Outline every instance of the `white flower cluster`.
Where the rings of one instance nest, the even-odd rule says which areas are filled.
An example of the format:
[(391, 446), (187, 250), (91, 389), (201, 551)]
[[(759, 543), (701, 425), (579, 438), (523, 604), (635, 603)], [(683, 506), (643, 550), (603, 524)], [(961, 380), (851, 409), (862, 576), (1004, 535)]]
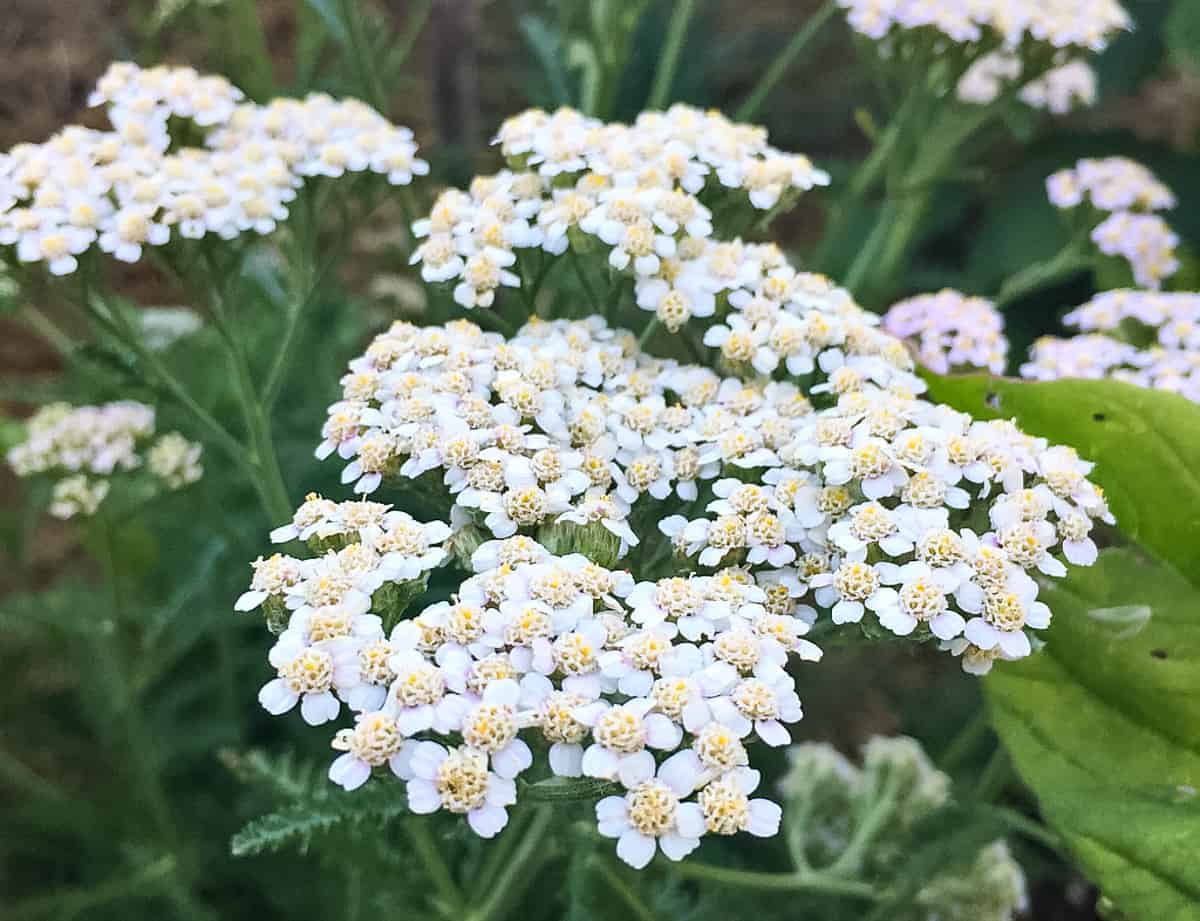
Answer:
[(1096, 159), (1081, 159), (1075, 167), (1057, 171), (1046, 179), (1047, 193), (1052, 204), (1059, 209), (1072, 209), (1086, 202), (1098, 211), (1109, 212), (1133, 211), (1150, 212), (1174, 208), (1177, 203), (1174, 194), (1143, 165), (1122, 156)]
[(100, 405), (75, 407), (60, 402), (43, 407), (28, 420), (25, 440), (8, 451), (7, 461), (19, 477), (46, 475), (55, 480), (50, 513), (63, 519), (94, 514), (109, 493), (112, 477), (144, 467), (169, 490), (179, 489), (199, 479), (204, 471), (199, 462), (201, 446), (172, 431), (154, 440), (155, 414), (153, 407), (127, 400)]
[(1047, 178), (1047, 190), (1050, 201), (1057, 209), (1070, 210), (1086, 203), (1094, 209), (1109, 215), (1091, 231), (1091, 239), (1102, 253), (1124, 259), (1129, 263), (1137, 286), (1156, 289), (1180, 267), (1175, 251), (1180, 240), (1163, 218), (1152, 212), (1173, 208), (1177, 202), (1171, 191), (1144, 166), (1122, 157), (1080, 160), (1075, 168), (1060, 170)]
[[(372, 500), (337, 503), (313, 495), (272, 538), (308, 540), (322, 557), (261, 559), (239, 609), (264, 606), (269, 623), (285, 628), (270, 658), (279, 673), (260, 698), (275, 713), (299, 704), (309, 722), (328, 722), (346, 701), (359, 716), (336, 737), (332, 780), (353, 789), (384, 767), (404, 779), (413, 811), (459, 813), (485, 838), (504, 827), (520, 774), (536, 778), (531, 740), (549, 743), (549, 773), (611, 780), (625, 790), (597, 804), (597, 824), (629, 864), (643, 867), (658, 851), (679, 860), (706, 834), (775, 833), (779, 807), (753, 794), (759, 776), (749, 766), (748, 744), (785, 745), (802, 708), (787, 663), (821, 655), (806, 636), (822, 610), (837, 624), (868, 619), (866, 631), (940, 640), (973, 673), (1031, 653), (1030, 633), (1050, 620), (1032, 572), (1056, 576), (1095, 559), (1092, 524), (1112, 517), (1076, 452), (1024, 435), (1009, 422), (981, 422), (918, 398), (924, 387), (904, 346), (826, 277), (796, 272), (774, 246), (716, 239), (710, 213), (694, 196), (713, 170), (751, 218), (797, 184), (791, 170), (765, 198), (742, 202), (756, 169), (775, 158), (758, 131), (679, 107), (623, 127), (590, 122), (574, 113), (527, 113), (507, 123), (499, 138), (513, 169), (444, 195), (417, 230), (425, 279), (452, 283), (463, 307), (489, 306), (498, 288), (553, 271), (552, 259), (603, 257), (612, 268), (606, 298), (651, 309), (670, 330), (701, 319), (715, 369), (653, 356), (602, 318), (530, 320), (508, 338), (463, 319), (428, 328), (397, 321), (352, 362), (323, 427), (317, 456), (343, 461), (342, 480), (364, 496), (377, 493), (435, 521), (425, 525)], [(432, 581), (423, 574), (444, 559), (455, 573)]]
[[(1055, 115), (1064, 115), (1078, 108), (1090, 106), (1095, 103), (1098, 91), (1098, 79), (1093, 67), (1082, 58), (1066, 59), (1021, 87), (1016, 97), (1030, 108), (1047, 111)], [(957, 98), (962, 102), (974, 105), (987, 105), (993, 103), (1015, 82), (1021, 77), (1023, 69), (1021, 58), (1010, 50), (997, 50), (975, 60), (959, 80), (956, 90)]]
[(719, 289), (705, 263), (713, 215), (697, 196), (734, 204), (748, 200), (751, 210), (769, 211), (807, 189), (828, 184), (829, 177), (803, 156), (783, 153), (769, 146), (763, 128), (732, 123), (719, 114), (678, 104), (665, 112), (644, 113), (631, 125), (601, 123), (568, 108), (551, 113), (533, 109), (506, 121), (495, 139), (511, 168), (493, 176), (476, 178), (467, 193), (450, 189), (437, 200), (429, 216), (413, 226), (423, 240), (413, 256), (425, 281), (454, 283), (454, 301), (465, 307), (491, 307), (499, 287), (520, 287), (523, 281), (514, 269), (519, 254), (557, 256), (572, 246), (605, 249), (611, 269), (634, 276), (637, 303), (655, 311), (674, 329), (691, 316), (711, 316)]
[(1097, 52), (1103, 50), (1114, 33), (1132, 27), (1127, 11), (1115, 0), (921, 0), (838, 0), (838, 5), (847, 11), (848, 22), (853, 29), (875, 40), (896, 36), (896, 31), (930, 29), (958, 44), (982, 43), (994, 37), (999, 39), (1007, 49), (1016, 49), (1028, 41), (1060, 48), (1081, 48)]
[(1091, 231), (1091, 238), (1101, 252), (1109, 256), (1119, 257), (1129, 263), (1135, 283), (1141, 287), (1158, 289), (1163, 281), (1176, 273), (1181, 265), (1176, 253), (1180, 238), (1158, 214), (1141, 214), (1123, 211), (1112, 214)]
[(1105, 292), (1065, 315), (1064, 322), (1081, 330), (1082, 334), (1066, 339), (1047, 337), (1038, 340), (1031, 349), (1030, 360), (1020, 368), (1023, 377), (1041, 380), (1111, 377), (1141, 386), (1172, 391), (1200, 402), (1200, 294), (1189, 292), (1164, 293), (1155, 291), (1116, 290)]
[[(531, 538), (520, 536), (480, 544), (470, 559), (476, 574), (462, 583), (452, 600), (431, 605), (385, 633), (383, 625), (399, 586), (410, 585), (447, 556), (439, 544), (451, 534), (444, 523), (421, 524), (386, 505), (367, 501), (337, 503), (310, 495), (291, 523), (272, 534), (280, 542), (303, 537), (326, 553), (305, 561), (278, 554), (255, 562), (252, 585), (236, 604), (240, 611), (266, 606), (287, 622), (268, 658), (279, 674), (262, 689), (259, 701), (273, 714), (288, 712), (299, 703), (304, 720), (316, 726), (337, 718), (342, 700), (357, 714), (354, 727), (337, 733), (330, 778), (350, 790), (359, 787), (382, 765), (406, 780), (412, 811), (462, 813), (476, 833), (489, 838), (503, 827), (516, 794), (514, 779), (532, 765), (532, 751), (521, 734), (538, 733), (549, 746), (549, 769), (559, 776), (589, 776), (622, 782), (628, 793), (599, 803), (600, 831), (619, 838), (618, 851), (629, 863), (643, 867), (659, 847), (674, 860), (686, 855), (705, 833), (773, 835), (779, 824), (779, 806), (749, 797), (757, 781), (742, 740), (753, 733), (775, 746), (790, 740), (784, 725), (802, 716), (793, 681), (782, 668), (790, 655), (816, 660), (820, 650), (803, 639), (808, 622), (767, 609), (768, 594), (740, 569), (635, 584), (629, 573), (609, 570), (576, 553), (557, 557)], [(659, 764), (652, 752), (675, 753)]]
[[(174, 238), (199, 239), (211, 233), (227, 240), (248, 232), (268, 234), (288, 215), (288, 206), (306, 177), (369, 171), (385, 175), (391, 184), (406, 184), (429, 168), (417, 157), (410, 130), (394, 126), (362, 102), (313, 94), (303, 100), (277, 99), (263, 106), (243, 101), (241, 92), (222, 77), (200, 75), (189, 68), (158, 67), (144, 70), (131, 63), (114, 63), (102, 77), (88, 102), (105, 106), (112, 131), (68, 126), (43, 144), (21, 144), (0, 156), (0, 244), (15, 246), (20, 262), (44, 262), (53, 275), (74, 273), (79, 256), (94, 246), (125, 262), (138, 262), (147, 246), (162, 246)], [(202, 140), (203, 146), (182, 146), (190, 140)]]
[(951, 289), (944, 289), (940, 292), (915, 296), (896, 303), (883, 315), (882, 327), (885, 331), (909, 343), (921, 364), (938, 374), (983, 368), (995, 374), (1003, 374), (1007, 364), (1008, 342), (1004, 334), (1004, 318), (991, 302), (981, 297), (968, 296)]

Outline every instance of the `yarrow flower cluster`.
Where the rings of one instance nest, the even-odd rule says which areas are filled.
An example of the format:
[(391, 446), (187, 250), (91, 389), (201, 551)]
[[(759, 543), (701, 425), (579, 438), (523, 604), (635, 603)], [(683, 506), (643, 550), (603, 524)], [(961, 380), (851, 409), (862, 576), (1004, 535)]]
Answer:
[[(820, 618), (877, 632), (936, 639), (974, 674), (1032, 652), (1031, 633), (1050, 621), (1033, 573), (1054, 577), (1095, 560), (1094, 522), (1112, 517), (1076, 452), (928, 403), (906, 347), (826, 277), (797, 272), (774, 246), (715, 239), (710, 215), (693, 195), (713, 172), (740, 197), (760, 189), (749, 177), (773, 158), (760, 131), (679, 107), (624, 126), (606, 126), (570, 112), (530, 112), (505, 124), (499, 142), (514, 169), (445, 194), (416, 232), (425, 238), (417, 257), (427, 281), (454, 283), (459, 305), (502, 309), (496, 294), (555, 257), (601, 258), (612, 268), (610, 298), (652, 309), (668, 328), (699, 327), (713, 367), (654, 356), (599, 315), (577, 320), (532, 318), (508, 337), (463, 319), (428, 327), (397, 321), (352, 361), (323, 427), (317, 455), (343, 464), (342, 480), (365, 498), (341, 503), (312, 495), (272, 539), (307, 541), (318, 557), (260, 559), (239, 610), (259, 608), (281, 634), (269, 658), (278, 675), (262, 691), (263, 706), (278, 714), (297, 706), (314, 725), (335, 719), (346, 703), (357, 721), (337, 734), (331, 779), (353, 789), (380, 768), (403, 779), (413, 811), (459, 813), (485, 838), (502, 829), (522, 778), (582, 775), (615, 784), (597, 806), (597, 826), (628, 864), (644, 867), (658, 851), (680, 860), (707, 834), (774, 834), (780, 807), (756, 794), (753, 745), (784, 746), (803, 709), (789, 663), (818, 660), (821, 651), (806, 636)], [(792, 166), (750, 208), (768, 209), (797, 182)], [(517, 249), (537, 247), (537, 259), (514, 269)], [(403, 502), (422, 522), (366, 496)], [(452, 572), (427, 581), (427, 570), (444, 562)]]
[(936, 373), (945, 374), (955, 371), (982, 369), (1001, 375), (1007, 365), (1008, 342), (1004, 334), (1004, 320), (992, 302), (980, 297), (967, 296), (950, 288), (936, 293), (915, 296), (896, 303), (883, 315), (882, 329), (911, 345), (918, 362)]
[(665, 112), (644, 113), (632, 125), (606, 124), (566, 108), (550, 114), (535, 108), (506, 121), (495, 139), (510, 168), (496, 175), (474, 179), (467, 193), (450, 189), (437, 200), (429, 216), (413, 225), (422, 242), (413, 255), (425, 281), (452, 284), (454, 301), (467, 308), (491, 306), (500, 287), (521, 287), (516, 261), (561, 255), (570, 247), (603, 250), (612, 269), (634, 278), (636, 302), (675, 330), (691, 316), (712, 316), (716, 293), (731, 286), (709, 263), (731, 264), (731, 258), (711, 245), (713, 211), (700, 200), (749, 204), (749, 210), (767, 211), (830, 179), (804, 156), (784, 153), (768, 146), (765, 129), (730, 122), (719, 114), (677, 105)]
[(994, 37), (999, 39), (1007, 49), (1016, 49), (1026, 42), (1041, 43), (1058, 49), (1073, 48), (1101, 52), (1115, 33), (1132, 27), (1129, 15), (1117, 0), (942, 0), (932, 3), (921, 0), (838, 0), (838, 5), (847, 11), (847, 19), (853, 29), (872, 39), (896, 38), (900, 32), (929, 29), (958, 44), (981, 43)]
[(1085, 204), (1095, 211), (1108, 214), (1091, 230), (1091, 240), (1103, 254), (1121, 258), (1129, 263), (1137, 286), (1156, 289), (1178, 270), (1180, 263), (1175, 254), (1179, 239), (1163, 218), (1152, 212), (1173, 208), (1177, 202), (1171, 191), (1143, 166), (1124, 157), (1080, 160), (1075, 168), (1058, 171), (1047, 178), (1047, 191), (1052, 205), (1063, 210), (1076, 209)]
[[(407, 128), (394, 126), (365, 104), (314, 93), (302, 100), (278, 99), (262, 106), (244, 100), (241, 92), (222, 77), (203, 76), (189, 68), (140, 68), (130, 63), (114, 63), (100, 79), (88, 103), (104, 107), (113, 130), (68, 126), (43, 144), (21, 144), (0, 156), (0, 244), (13, 245), (20, 262), (43, 262), (53, 275), (74, 273), (81, 254), (95, 247), (125, 262), (138, 262), (147, 247), (161, 246), (176, 238), (199, 239), (211, 234), (227, 240), (245, 233), (269, 234), (288, 214), (288, 205), (307, 178), (368, 171), (386, 176), (390, 184), (403, 185), (428, 171)], [(172, 132), (201, 139), (204, 146), (180, 146)]]
[(63, 519), (94, 514), (109, 493), (114, 478), (145, 468), (165, 489), (174, 490), (197, 481), (204, 471), (199, 461), (202, 447), (174, 431), (155, 438), (155, 413), (152, 407), (129, 400), (94, 406), (73, 407), (62, 402), (43, 407), (27, 421), (26, 439), (8, 452), (7, 461), (19, 477), (46, 476), (55, 480), (50, 513)]
[[(1063, 60), (1038, 77), (1025, 83), (1017, 93), (1017, 98), (1030, 108), (1047, 111), (1055, 115), (1064, 115), (1078, 108), (1091, 106), (1096, 102), (1098, 91), (1098, 77), (1088, 61), (1077, 58)], [(998, 50), (977, 59), (960, 78), (956, 90), (957, 98), (962, 102), (973, 105), (990, 105), (1021, 78), (1023, 70), (1021, 58), (1010, 50)]]
[(1043, 337), (1033, 345), (1029, 361), (1020, 368), (1021, 376), (1040, 380), (1067, 378), (1113, 378), (1141, 386), (1172, 391), (1200, 402), (1200, 294), (1189, 292), (1166, 293), (1154, 291), (1116, 290), (1105, 292), (1067, 314), (1063, 322), (1080, 330), (1082, 334), (1069, 338)]

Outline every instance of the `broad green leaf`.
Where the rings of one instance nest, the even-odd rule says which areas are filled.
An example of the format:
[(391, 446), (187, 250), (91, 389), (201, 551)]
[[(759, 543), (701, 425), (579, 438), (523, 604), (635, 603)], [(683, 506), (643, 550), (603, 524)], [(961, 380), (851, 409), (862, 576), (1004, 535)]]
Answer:
[(1122, 912), (1138, 921), (1196, 921), (1200, 913), (1200, 809), (1200, 633), (1193, 586), (1168, 567), (1125, 549), (1105, 550), (1096, 565), (1046, 587), (1042, 594), (1054, 613), (1044, 652), (1018, 663), (1001, 663), (984, 683), (994, 723), (1024, 780), (1038, 795), (1047, 819), (1062, 835), (1084, 868)]
[(1194, 584), (1200, 585), (1200, 406), (1177, 395), (1114, 381), (1067, 380), (1048, 382), (1031, 382), (977, 375), (928, 378), (930, 398), (983, 418), (1014, 418), (1024, 431), (1075, 447), (1082, 457), (1097, 464), (1091, 478), (1104, 488), (1121, 531), (1178, 570)]

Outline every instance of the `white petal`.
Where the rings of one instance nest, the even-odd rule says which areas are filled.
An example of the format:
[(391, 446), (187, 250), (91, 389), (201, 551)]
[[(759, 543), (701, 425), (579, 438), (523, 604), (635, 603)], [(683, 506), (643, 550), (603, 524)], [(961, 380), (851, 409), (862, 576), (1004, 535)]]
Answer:
[(772, 801), (760, 798), (751, 800), (749, 804), (750, 823), (747, 829), (750, 834), (760, 837), (769, 837), (777, 834), (781, 822), (782, 810), (780, 806)]
[(658, 771), (658, 778), (682, 798), (688, 796), (694, 791), (703, 771), (703, 767), (699, 757), (693, 749), (687, 748), (672, 755), (663, 762)]
[(620, 836), (617, 845), (617, 854), (619, 858), (635, 869), (641, 869), (648, 865), (653, 858), (656, 850), (656, 843), (654, 838), (640, 833), (631, 829)]
[(532, 754), (528, 746), (524, 741), (517, 739), (504, 748), (494, 754), (491, 759), (493, 770), (502, 778), (513, 778), (532, 765)]
[(550, 748), (548, 755), (549, 763), (552, 771), (556, 776), (577, 777), (582, 774), (582, 766), (583, 750), (581, 745), (566, 743), (553, 743)]
[(338, 757), (331, 765), (328, 774), (330, 780), (343, 787), (346, 791), (351, 791), (361, 786), (371, 776), (371, 767), (364, 761), (347, 752)]
[(699, 844), (699, 839), (695, 837), (686, 837), (674, 834), (666, 834), (659, 838), (659, 845), (665, 856), (674, 861), (681, 860), (697, 848)]
[(617, 775), (622, 784), (628, 788), (632, 788), (652, 778), (655, 773), (655, 763), (653, 755), (648, 751), (644, 750), (640, 752), (622, 757), (618, 766)]
[(504, 828), (508, 820), (507, 810), (498, 806), (485, 805), (468, 813), (468, 825), (482, 838), (492, 838)]
[(407, 782), (407, 795), (409, 809), (416, 814), (428, 814), (437, 811), (441, 806), (441, 799), (433, 782), (420, 778), (415, 778)]

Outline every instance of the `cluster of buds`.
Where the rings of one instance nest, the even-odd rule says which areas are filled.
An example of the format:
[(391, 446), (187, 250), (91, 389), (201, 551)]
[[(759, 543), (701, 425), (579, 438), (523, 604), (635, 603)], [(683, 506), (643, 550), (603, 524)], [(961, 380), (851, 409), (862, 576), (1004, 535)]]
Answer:
[(604, 252), (612, 271), (633, 278), (635, 301), (675, 330), (692, 316), (711, 317), (718, 292), (729, 290), (733, 281), (719, 271), (732, 257), (714, 249), (711, 205), (719, 208), (743, 206), (750, 216), (788, 205), (801, 193), (830, 180), (803, 155), (781, 153), (768, 145), (764, 129), (730, 122), (721, 115), (678, 104), (667, 111), (642, 114), (632, 125), (606, 124), (565, 108), (552, 113), (532, 109), (505, 122), (495, 139), (510, 168), (495, 175), (474, 179), (466, 193), (450, 189), (437, 200), (429, 216), (413, 226), (423, 241), (412, 256), (426, 282), (452, 284), (454, 301), (466, 308), (491, 307), (499, 288), (522, 286), (518, 258), (527, 268), (528, 285), (545, 261), (569, 249)]
[[(930, 816), (951, 801), (952, 778), (938, 769), (915, 739), (900, 737), (872, 737), (861, 749), (861, 764), (856, 764), (826, 743), (804, 743), (788, 749), (790, 768), (779, 786), (785, 801), (784, 836), (795, 865), (820, 870), (834, 865), (854, 847), (867, 875), (880, 882), (910, 873), (911, 846)], [(982, 846), (972, 862), (944, 869), (931, 864), (915, 899), (919, 910), (903, 917), (968, 921), (1014, 921), (1029, 908), (1025, 875), (1001, 839)]]
[(883, 330), (910, 344), (918, 362), (938, 374), (981, 369), (1002, 375), (1007, 364), (1008, 342), (1004, 334), (1004, 320), (992, 302), (980, 297), (965, 295), (950, 288), (936, 293), (915, 296), (896, 303), (884, 314), (882, 325)]
[(159, 485), (174, 491), (198, 480), (204, 471), (199, 462), (202, 447), (174, 431), (155, 438), (155, 413), (152, 407), (127, 400), (100, 405), (75, 407), (61, 403), (44, 406), (27, 421), (25, 440), (9, 450), (6, 460), (19, 477), (46, 476), (55, 481), (50, 512), (63, 519), (94, 514), (109, 493), (112, 479), (145, 468)]
[(1091, 240), (1102, 253), (1128, 261), (1137, 286), (1156, 289), (1180, 267), (1175, 251), (1180, 240), (1157, 211), (1173, 208), (1177, 202), (1173, 193), (1145, 167), (1125, 158), (1113, 157), (1102, 159), (1083, 159), (1073, 168), (1058, 171), (1047, 178), (1047, 192), (1052, 205), (1062, 210), (1074, 210), (1086, 205), (1098, 218), (1088, 218), (1089, 226), (1098, 219), (1091, 231)]
[(1020, 368), (1022, 376), (1033, 379), (1050, 380), (1070, 377), (1095, 379), (1109, 377), (1142, 386), (1175, 392), (1195, 401), (1200, 401), (1200, 295), (1189, 292), (1169, 293), (1121, 289), (1105, 292), (1067, 314), (1063, 322), (1080, 330), (1082, 334), (1068, 338), (1045, 337), (1034, 343), (1029, 361)]
[[(88, 102), (105, 108), (113, 130), (102, 131), (70, 125), (42, 144), (21, 144), (0, 156), (0, 244), (15, 246), (18, 261), (44, 263), (53, 275), (74, 273), (81, 255), (94, 246), (124, 262), (138, 262), (147, 247), (161, 246), (177, 238), (199, 239), (211, 234), (227, 241), (245, 233), (269, 234), (288, 214), (288, 206), (307, 177), (368, 171), (386, 176), (390, 183), (403, 185), (429, 169), (416, 153), (410, 130), (393, 125), (364, 103), (314, 93), (303, 100), (277, 99), (263, 106), (243, 100), (242, 93), (224, 78), (199, 75), (192, 69), (159, 67), (144, 70), (131, 63), (116, 63), (102, 76)], [(204, 146), (184, 146), (196, 140)]]

